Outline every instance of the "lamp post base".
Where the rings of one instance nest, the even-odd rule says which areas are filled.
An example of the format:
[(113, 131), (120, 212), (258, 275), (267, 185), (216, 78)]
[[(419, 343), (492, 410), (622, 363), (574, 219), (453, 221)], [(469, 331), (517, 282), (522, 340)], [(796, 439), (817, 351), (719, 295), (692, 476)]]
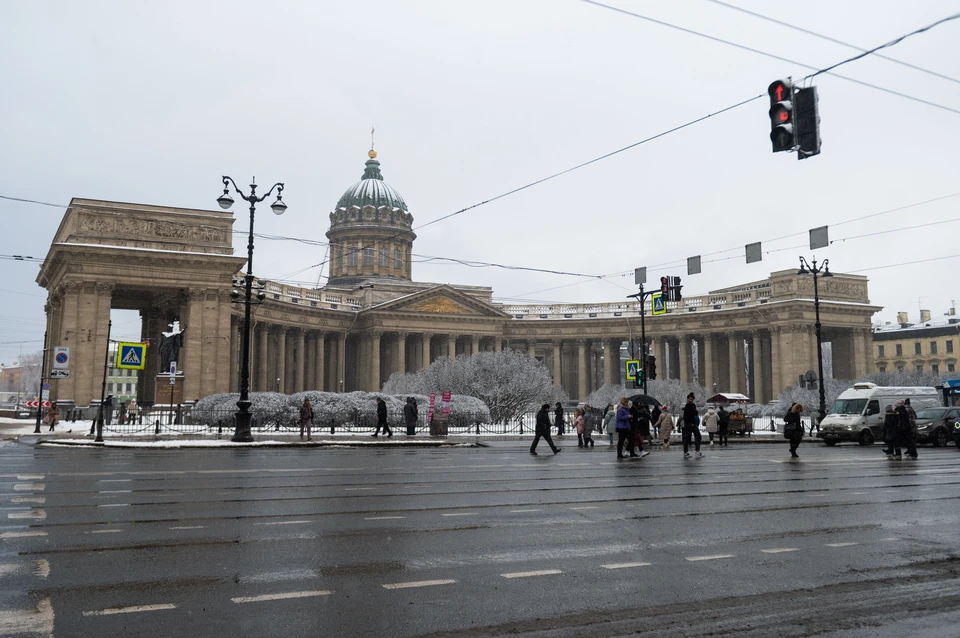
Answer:
[(235, 432), (231, 440), (234, 442), (254, 442), (251, 431), (251, 420), (252, 416), (249, 410), (251, 403), (248, 399), (247, 401), (238, 401), (237, 404), (239, 411), (235, 413), (236, 425)]

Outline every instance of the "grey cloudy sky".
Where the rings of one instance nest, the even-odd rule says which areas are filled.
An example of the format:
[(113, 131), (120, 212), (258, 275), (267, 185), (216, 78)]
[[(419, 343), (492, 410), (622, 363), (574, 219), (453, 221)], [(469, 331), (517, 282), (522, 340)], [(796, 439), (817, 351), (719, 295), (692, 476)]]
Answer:
[[(0, 27), (3, 98), (0, 102), (0, 195), (65, 204), (76, 197), (215, 209), (221, 173), (261, 183), (285, 182), (286, 216), (259, 215), (258, 232), (325, 240), (329, 213), (344, 190), (361, 176), (372, 124), (385, 179), (405, 197), (416, 226), (764, 92), (771, 81), (784, 76), (803, 77), (808, 70), (574, 0), (487, 0), (483, 2), (366, 0), (362, 2), (6, 2)], [(687, 296), (766, 277), (770, 271), (796, 267), (808, 229), (960, 192), (956, 154), (960, 115), (821, 74), (819, 85), (823, 153), (806, 161), (770, 149), (766, 98), (420, 231), (414, 252), (592, 274), (619, 273), (648, 264), (650, 282), (664, 274), (682, 275)], [(957, 295), (955, 258), (874, 271), (864, 269), (956, 254), (960, 196), (830, 229), (832, 240), (935, 222), (948, 223), (837, 243), (816, 253), (837, 271), (869, 274), (871, 301), (885, 307), (878, 317), (889, 321), (899, 309), (917, 315), (918, 304), (940, 315)], [(959, 11), (960, 1), (810, 1), (799, 4), (730, 0), (739, 6), (869, 48)], [(855, 52), (703, 0), (609, 0), (612, 5), (819, 67), (834, 64)], [(635, 290), (632, 275), (601, 280), (417, 262), (415, 280), (493, 286), (496, 298), (550, 301), (614, 301)], [(45, 293), (35, 283), (37, 264), (3, 260), (0, 361), (11, 362), (20, 349), (40, 349)], [(872, 57), (844, 66), (839, 73), (960, 110), (960, 85)], [(54, 208), (0, 200), (2, 254), (44, 256), (63, 212)], [(888, 49), (886, 55), (960, 78), (959, 19)], [(258, 242), (256, 274), (317, 284), (324, 248), (280, 241)], [(704, 259), (702, 275), (685, 276), (687, 256), (737, 249)], [(741, 246), (764, 240), (764, 261), (745, 265)], [(118, 332), (137, 337), (136, 319), (124, 316)]]

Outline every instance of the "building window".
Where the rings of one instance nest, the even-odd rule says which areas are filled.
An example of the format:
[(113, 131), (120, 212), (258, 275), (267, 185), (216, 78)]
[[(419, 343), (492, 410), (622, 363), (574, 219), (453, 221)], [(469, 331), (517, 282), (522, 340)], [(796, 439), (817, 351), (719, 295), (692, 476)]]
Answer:
[(883, 345), (878, 345), (878, 357), (882, 358), (885, 357), (885, 346)]
[(921, 364), (919, 364), (915, 366), (916, 371), (918, 374), (922, 374), (923, 372), (923, 365)]
[(917, 355), (921, 355), (922, 353), (922, 346), (920, 342), (915, 342), (914, 347), (914, 354)]
[(130, 394), (132, 391), (132, 384), (130, 383), (126, 383), (126, 385), (125, 390), (127, 394)]
[(107, 384), (107, 392), (112, 393), (114, 384), (111, 382)]
[(343, 262), (344, 249), (343, 246), (337, 246), (335, 250), (336, 265), (338, 268), (342, 268)]
[(897, 371), (901, 373), (905, 372), (904, 371), (904, 366), (902, 365), (898, 365), (897, 367)]
[(947, 370), (950, 372), (955, 372), (955, 364), (949, 363), (951, 364), (947, 364)]
[(886, 372), (886, 366), (879, 366), (879, 372), (882, 373)]
[(954, 348), (953, 341), (948, 339), (945, 343), (945, 352), (948, 353), (952, 353), (954, 352)]
[(938, 364), (932, 364), (931, 367), (931, 372), (934, 374), (938, 374), (940, 373), (939, 366)]
[(388, 249), (382, 248), (379, 251), (379, 267), (388, 267)]
[(931, 341), (929, 345), (929, 351), (931, 355), (936, 354), (938, 353), (937, 342), (935, 341)]
[(348, 265), (351, 267), (356, 267), (358, 259), (358, 248), (352, 246), (349, 250)]
[(364, 254), (363, 263), (365, 267), (373, 267), (373, 247), (364, 247)]
[(400, 269), (402, 264), (400, 249), (395, 247), (393, 255), (394, 263), (394, 269)]
[(896, 344), (895, 347), (895, 352), (897, 357), (901, 357), (903, 354), (903, 349), (902, 344)]

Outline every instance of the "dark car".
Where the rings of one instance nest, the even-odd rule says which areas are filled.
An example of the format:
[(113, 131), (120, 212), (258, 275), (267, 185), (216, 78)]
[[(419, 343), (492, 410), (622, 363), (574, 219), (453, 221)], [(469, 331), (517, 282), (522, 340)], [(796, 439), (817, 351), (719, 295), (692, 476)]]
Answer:
[(918, 411), (916, 420), (917, 426), (917, 443), (931, 443), (936, 447), (946, 446), (951, 439), (955, 439), (958, 428), (954, 427), (956, 422), (960, 420), (960, 408), (952, 407), (937, 407), (933, 408), (925, 408)]

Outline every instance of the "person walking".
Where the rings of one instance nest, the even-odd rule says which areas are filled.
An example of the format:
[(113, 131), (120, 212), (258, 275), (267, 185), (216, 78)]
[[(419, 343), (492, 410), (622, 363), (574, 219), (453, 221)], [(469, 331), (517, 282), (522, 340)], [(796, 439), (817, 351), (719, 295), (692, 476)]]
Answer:
[(649, 441), (650, 437), (651, 421), (649, 409), (646, 404), (641, 403), (639, 408), (637, 420), (637, 428), (635, 431), (635, 438), (640, 457), (646, 457), (650, 452), (644, 449), (644, 440)]
[(719, 436), (719, 445), (726, 447), (728, 446), (728, 437), (730, 421), (730, 415), (721, 404), (717, 413), (719, 421), (719, 428), (718, 432)]
[(414, 397), (407, 397), (403, 411), (406, 430), (406, 434), (409, 436), (415, 435), (416, 426), (418, 419), (418, 407)]
[(630, 408), (628, 407), (629, 401), (624, 397), (620, 399), (620, 404), (616, 412), (616, 424), (615, 428), (618, 434), (617, 453), (617, 459), (624, 459), (623, 450), (625, 442), (628, 447), (628, 451), (631, 457), (635, 457), (638, 455), (634, 452), (633, 445)]
[[(103, 405), (103, 411), (104, 421), (106, 425), (111, 425), (112, 423), (114, 400), (114, 398), (112, 394), (106, 396)], [(118, 423), (123, 424), (122, 419)]]
[(699, 428), (700, 422), (699, 413), (695, 404), (695, 394), (689, 393), (682, 412), (683, 423), (681, 432), (684, 451), (684, 459), (692, 458), (689, 452), (689, 446), (692, 438), (694, 443), (696, 458), (703, 458), (704, 455), (700, 452), (701, 436)]
[(578, 448), (584, 448), (584, 427), (585, 427), (583, 410), (578, 408), (575, 412), (574, 426), (578, 437)]
[(300, 438), (303, 439), (304, 434), (304, 430), (306, 430), (307, 440), (312, 440), (311, 432), (312, 428), (312, 422), (314, 418), (314, 412), (309, 400), (305, 399), (300, 409), (299, 419), (300, 431)]
[(558, 432), (557, 431), (558, 436), (564, 435), (564, 411), (561, 402), (557, 401), (554, 413), (554, 424), (557, 428)]
[(916, 447), (916, 442), (913, 429), (913, 423), (910, 413), (912, 409), (907, 406), (905, 400), (898, 400), (895, 404), (895, 410), (898, 415), (898, 439), (901, 446), (907, 448), (907, 455), (913, 459), (917, 459), (918, 455)]
[(784, 418), (784, 437), (788, 439), (790, 443), (790, 453), (792, 458), (799, 458), (797, 451), (802, 439), (804, 432), (802, 421), (803, 406), (799, 403), (794, 403)]
[(387, 417), (388, 413), (385, 401), (381, 398), (377, 396), (377, 427), (373, 437), (377, 437), (381, 429), (382, 428), (387, 437), (392, 437), (393, 435), (387, 422)]
[(46, 418), (49, 425), (49, 431), (52, 432), (55, 430), (55, 427), (59, 422), (60, 411), (58, 407), (56, 401), (52, 402), (48, 410)]
[(658, 423), (661, 413), (661, 408), (659, 405), (655, 405), (651, 412), (651, 433), (652, 435), (651, 446), (655, 444), (659, 444), (660, 439), (659, 434)]
[(710, 446), (714, 446), (714, 435), (719, 431), (719, 415), (713, 407), (709, 407), (703, 418), (703, 422), (708, 436)]
[(884, 442), (888, 445), (882, 451), (892, 460), (902, 458), (900, 445), (899, 430), (899, 417), (896, 411), (892, 405), (885, 406), (885, 415), (883, 425)]
[(535, 456), (538, 455), (536, 451), (537, 446), (541, 438), (545, 440), (552, 450), (555, 456), (563, 450), (556, 446), (552, 440), (550, 432), (551, 426), (549, 416), (550, 404), (544, 403), (536, 414), (535, 436), (530, 448), (530, 454)]
[(670, 437), (674, 427), (673, 420), (668, 411), (667, 406), (664, 406), (657, 421), (655, 426), (655, 430), (662, 442), (662, 446), (664, 450), (669, 449), (670, 443)]
[(585, 405), (583, 409), (583, 419), (584, 423), (583, 436), (584, 447), (588, 446), (592, 448), (595, 446), (592, 436), (596, 423), (598, 419), (591, 409), (589, 405)]
[(614, 437), (616, 433), (616, 421), (617, 411), (612, 404), (609, 403), (603, 417), (603, 430), (608, 435), (609, 441), (609, 446), (614, 446)]

